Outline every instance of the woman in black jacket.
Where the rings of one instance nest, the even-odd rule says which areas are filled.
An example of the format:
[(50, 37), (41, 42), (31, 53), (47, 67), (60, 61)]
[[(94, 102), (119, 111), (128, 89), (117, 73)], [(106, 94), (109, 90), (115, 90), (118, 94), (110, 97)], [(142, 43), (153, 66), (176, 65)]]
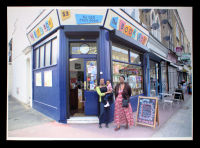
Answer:
[(129, 99), (131, 95), (131, 88), (128, 83), (126, 83), (124, 82), (125, 78), (124, 76), (120, 76), (120, 83), (116, 85), (115, 90), (115, 99), (116, 97), (115, 103), (114, 120), (114, 122), (116, 125), (115, 131), (119, 130), (121, 124), (125, 124), (126, 125), (125, 128), (128, 129), (128, 125), (131, 126), (133, 126), (134, 123), (133, 116), (132, 108), (129, 102), (128, 107), (122, 107), (122, 101), (125, 97), (125, 99)]

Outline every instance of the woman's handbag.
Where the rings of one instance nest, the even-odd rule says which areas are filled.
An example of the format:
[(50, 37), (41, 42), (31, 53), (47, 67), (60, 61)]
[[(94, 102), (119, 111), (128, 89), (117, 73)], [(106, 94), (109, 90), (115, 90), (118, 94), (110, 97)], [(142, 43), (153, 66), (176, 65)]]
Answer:
[(126, 107), (127, 108), (129, 103), (129, 99), (127, 99), (123, 98), (122, 103), (122, 107)]

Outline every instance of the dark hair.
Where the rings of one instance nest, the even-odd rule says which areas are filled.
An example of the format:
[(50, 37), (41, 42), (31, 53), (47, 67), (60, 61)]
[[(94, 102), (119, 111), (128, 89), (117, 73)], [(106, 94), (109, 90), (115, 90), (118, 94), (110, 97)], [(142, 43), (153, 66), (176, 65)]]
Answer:
[(122, 77), (125, 81), (125, 78), (122, 74), (120, 77)]

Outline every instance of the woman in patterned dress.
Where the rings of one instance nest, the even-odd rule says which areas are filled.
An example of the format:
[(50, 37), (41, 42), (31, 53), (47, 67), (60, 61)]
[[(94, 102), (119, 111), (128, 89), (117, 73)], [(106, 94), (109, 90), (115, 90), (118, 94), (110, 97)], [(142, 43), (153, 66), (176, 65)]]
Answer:
[(124, 76), (120, 76), (120, 83), (116, 85), (115, 90), (115, 96), (116, 100), (115, 103), (114, 118), (114, 122), (116, 126), (115, 131), (119, 130), (121, 124), (125, 124), (126, 125), (125, 128), (128, 129), (128, 126), (133, 126), (134, 122), (133, 117), (132, 106), (131, 108), (130, 102), (128, 106), (129, 107), (122, 107), (122, 100), (124, 95), (126, 95), (128, 99), (131, 95), (131, 88), (128, 83), (126, 83), (124, 82), (125, 78)]

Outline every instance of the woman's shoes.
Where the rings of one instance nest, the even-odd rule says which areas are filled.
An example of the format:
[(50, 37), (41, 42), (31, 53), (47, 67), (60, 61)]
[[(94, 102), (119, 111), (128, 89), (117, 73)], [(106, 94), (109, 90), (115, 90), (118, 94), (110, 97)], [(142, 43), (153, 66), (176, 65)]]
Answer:
[(126, 124), (125, 129), (128, 129), (128, 125), (127, 126)]
[(117, 127), (113, 130), (117, 131), (121, 128), (119, 127)]
[(109, 124), (106, 124), (106, 128), (109, 128), (108, 125)]
[(102, 128), (101, 124), (99, 124), (99, 128)]

